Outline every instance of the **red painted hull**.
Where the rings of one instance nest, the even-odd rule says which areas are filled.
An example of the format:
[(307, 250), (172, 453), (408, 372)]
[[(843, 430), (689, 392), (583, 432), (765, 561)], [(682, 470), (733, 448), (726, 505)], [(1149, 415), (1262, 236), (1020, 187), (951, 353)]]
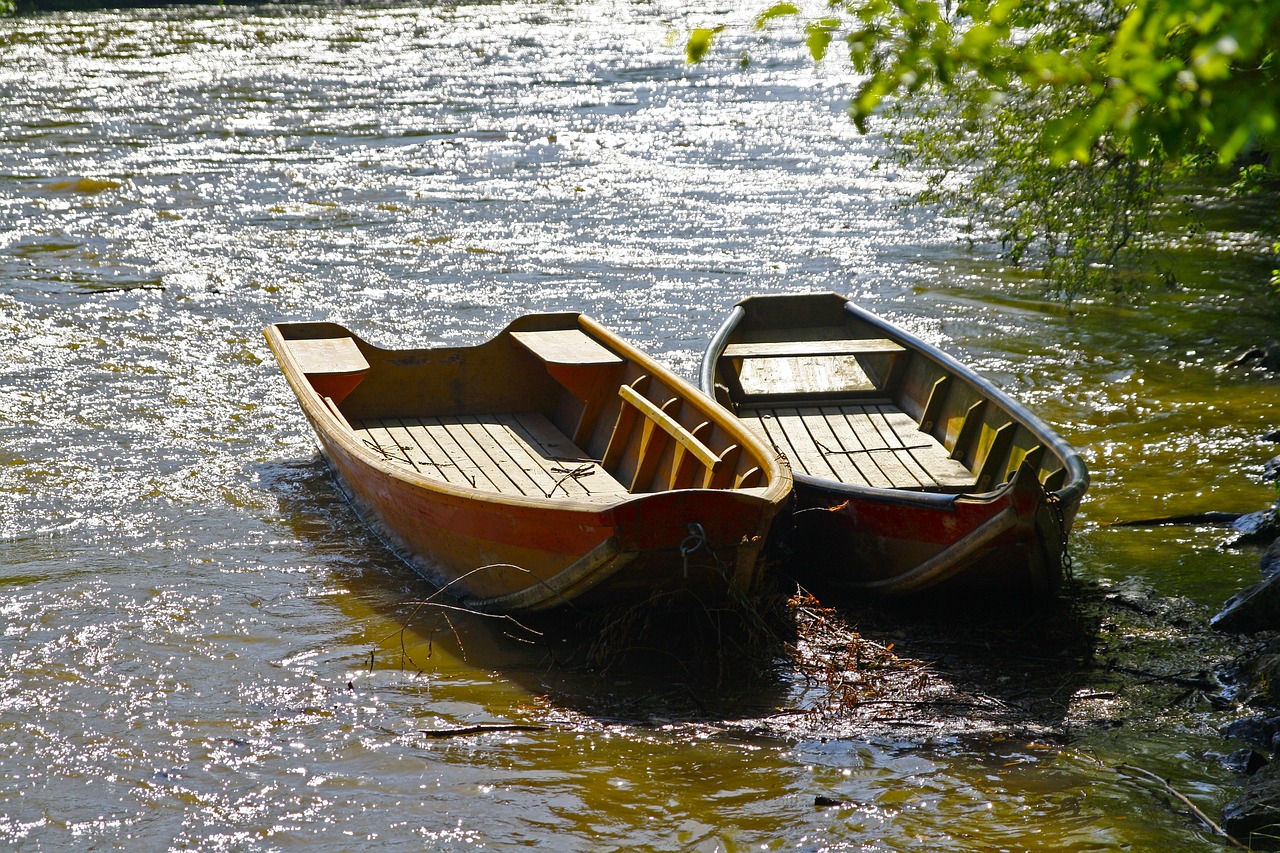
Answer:
[[(757, 430), (793, 459), (795, 497), (793, 514), (777, 527), (797, 581), (814, 589), (836, 587), (883, 596), (960, 591), (1037, 598), (1055, 590), (1063, 579), (1067, 536), (1089, 478), (1079, 454), (1038, 417), (952, 357), (835, 294), (786, 294), (746, 299), (737, 306), (703, 354), (702, 391), (751, 420)], [(864, 414), (866, 406), (897, 419), (888, 437)], [(878, 463), (887, 455), (899, 470)], [(831, 464), (842, 455), (852, 462)]]
[(678, 490), (633, 498), (611, 506), (472, 498), (442, 490), (430, 490), (369, 465), (321, 433), (325, 454), (349, 494), (368, 519), (425, 574), (469, 607), (500, 612), (523, 612), (567, 606), (588, 608), (642, 601), (656, 593), (687, 592), (704, 600), (723, 598), (738, 568), (755, 565), (777, 505), (742, 492), (719, 490)]
[[(455, 600), (477, 609), (507, 613), (645, 602), (659, 596), (689, 593), (707, 603), (754, 590), (761, 574), (760, 553), (773, 518), (791, 491), (791, 474), (770, 449), (690, 385), (582, 315), (558, 314), (521, 317), (495, 338), (476, 347), (392, 351), (371, 346), (334, 323), (281, 324), (267, 328), (267, 337), (341, 485), (363, 514), (404, 557)], [(515, 427), (477, 427), (476, 416), (507, 417), (506, 413), (532, 413)], [(334, 378), (355, 378), (340, 404), (327, 395)], [(589, 477), (590, 489), (573, 480), (576, 490), (561, 486), (572, 473)]]
[(1060, 584), (1065, 530), (1071, 519), (1059, 520), (1034, 476), (1023, 476), (998, 493), (979, 496), (957, 496), (945, 502), (924, 503), (891, 495), (842, 492), (797, 477), (795, 513), (785, 541), (796, 557), (796, 573), (815, 589), (844, 588), (891, 595), (912, 594), (932, 589), (989, 594), (1049, 594)]

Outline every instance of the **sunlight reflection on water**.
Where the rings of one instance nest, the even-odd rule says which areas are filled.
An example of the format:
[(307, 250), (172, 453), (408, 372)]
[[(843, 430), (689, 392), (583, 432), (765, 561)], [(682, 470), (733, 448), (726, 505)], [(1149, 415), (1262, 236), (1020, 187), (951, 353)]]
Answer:
[[(798, 44), (777, 40), (743, 71), (732, 39), (721, 58), (687, 69), (670, 32), (686, 25), (682, 6), (516, 2), (478, 6), (236, 8), (49, 14), (11, 19), (0, 47), (0, 95), (6, 105), (0, 150), (0, 333), (10, 358), (0, 366), (0, 649), (0, 777), (9, 791), (0, 838), (22, 849), (345, 849), (371, 840), (391, 849), (470, 849), (529, 843), (561, 849), (1083, 849), (1119, 846), (1215, 849), (1177, 817), (1068, 750), (1017, 754), (997, 743), (755, 739), (676, 721), (593, 716), (595, 680), (579, 683), (485, 624), (404, 627), (425, 591), (343, 504), (314, 455), (315, 444), (265, 349), (260, 327), (279, 319), (330, 318), (385, 346), (480, 342), (523, 311), (584, 309), (690, 377), (706, 340), (734, 301), (752, 292), (827, 289), (853, 293), (923, 337), (964, 353), (1086, 448), (1097, 483), (1085, 519), (1163, 511), (1192, 493), (1194, 506), (1265, 499), (1243, 475), (1262, 460), (1251, 438), (1277, 417), (1272, 387), (1212, 372), (1213, 355), (1189, 351), (1195, 334), (1158, 316), (1067, 317), (1023, 280), (962, 249), (956, 224), (898, 203), (918, 183), (843, 119), (849, 78), (838, 66), (813, 70)], [(1112, 534), (1086, 525), (1079, 545), (1086, 572), (1141, 575), (1212, 600), (1246, 561), (1174, 542), (1138, 533)], [(543, 732), (424, 741), (421, 728), (549, 717), (564, 724)], [(1260, 320), (1215, 326), (1220, 348), (1249, 340)], [(849, 808), (815, 809), (816, 794), (851, 802)], [(1233, 398), (1230, 416), (1206, 404), (1215, 395)]]

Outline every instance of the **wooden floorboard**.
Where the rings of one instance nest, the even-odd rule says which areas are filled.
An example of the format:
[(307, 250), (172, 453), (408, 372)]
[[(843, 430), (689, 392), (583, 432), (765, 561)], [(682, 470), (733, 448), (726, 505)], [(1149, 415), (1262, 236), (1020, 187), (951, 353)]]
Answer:
[(506, 413), (478, 416), (410, 418), (358, 421), (351, 423), (358, 439), (388, 461), (403, 465), (427, 477), (457, 486), (461, 485), (504, 494), (591, 501), (614, 500), (628, 491), (540, 413)]
[(879, 401), (865, 405), (841, 405), (806, 407), (760, 407), (740, 413), (740, 417), (790, 459), (796, 472), (855, 485), (912, 490), (953, 490), (975, 487), (976, 476), (948, 454), (940, 441), (918, 429), (914, 420), (892, 405)]

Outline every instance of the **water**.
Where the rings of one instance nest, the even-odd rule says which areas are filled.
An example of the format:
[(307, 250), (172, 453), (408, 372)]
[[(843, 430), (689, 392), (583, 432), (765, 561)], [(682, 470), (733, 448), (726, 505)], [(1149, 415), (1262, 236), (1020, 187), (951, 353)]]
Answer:
[[(1264, 243), (1249, 236), (1269, 213), (1221, 214), (1177, 253), (1181, 288), (1140, 307), (1089, 306), (1070, 315), (992, 257), (967, 252), (949, 221), (900, 203), (917, 178), (886, 163), (879, 139), (858, 136), (842, 115), (850, 78), (838, 67), (813, 69), (796, 42), (739, 37), (703, 67), (683, 67), (678, 29), (699, 23), (675, 3), (511, 2), (473, 5), (216, 8), (49, 14), (0, 21), (0, 551), (0, 840), (13, 849), (395, 849), (726, 850), (1217, 849), (1193, 822), (1112, 768), (1136, 756), (1212, 812), (1233, 795), (1232, 776), (1205, 757), (1213, 715), (1187, 712), (1092, 729), (1065, 746), (1031, 736), (888, 733), (784, 736), (731, 723), (792, 705), (805, 687), (786, 677), (763, 687), (698, 686), (699, 715), (678, 690), (560, 668), (543, 648), (510, 640), (511, 626), (417, 610), (428, 590), (369, 533), (332, 489), (303, 420), (267, 352), (260, 329), (273, 320), (332, 319), (385, 346), (480, 342), (520, 312), (583, 309), (690, 377), (706, 340), (735, 300), (760, 291), (839, 290), (959, 354), (1039, 411), (1084, 450), (1095, 479), (1074, 545), (1080, 574), (1111, 583), (1132, 579), (1205, 615), (1256, 571), (1256, 554), (1223, 552), (1215, 529), (1108, 529), (1111, 519), (1262, 507), (1273, 495), (1256, 477), (1274, 449), (1257, 437), (1280, 424), (1280, 390), (1271, 378), (1218, 366), (1274, 329), (1275, 312), (1262, 297)], [(546, 727), (434, 740), (420, 730), (508, 722)], [(753, 64), (739, 68), (738, 47), (754, 48)], [(816, 795), (847, 803), (816, 809)]]

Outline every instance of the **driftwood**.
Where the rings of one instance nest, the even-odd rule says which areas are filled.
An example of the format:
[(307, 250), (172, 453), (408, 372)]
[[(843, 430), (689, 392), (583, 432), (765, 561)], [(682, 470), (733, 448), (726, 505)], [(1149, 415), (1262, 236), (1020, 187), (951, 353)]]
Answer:
[(437, 739), (495, 732), (534, 731), (546, 730), (548, 726), (533, 724), (497, 724), (479, 724), (449, 728), (418, 730), (421, 734), (429, 738)]
[(1104, 526), (1117, 527), (1147, 527), (1200, 524), (1231, 524), (1243, 517), (1246, 513), (1209, 511), (1205, 512), (1152, 518), (1146, 519), (1108, 522), (1104, 522)]
[(1128, 775), (1142, 777), (1157, 784), (1168, 794), (1180, 802), (1199, 820), (1216, 834), (1238, 849), (1249, 850), (1250, 848), (1229, 834), (1183, 794), (1177, 790), (1164, 778), (1151, 771), (1125, 763), (1115, 765), (1115, 770)]

